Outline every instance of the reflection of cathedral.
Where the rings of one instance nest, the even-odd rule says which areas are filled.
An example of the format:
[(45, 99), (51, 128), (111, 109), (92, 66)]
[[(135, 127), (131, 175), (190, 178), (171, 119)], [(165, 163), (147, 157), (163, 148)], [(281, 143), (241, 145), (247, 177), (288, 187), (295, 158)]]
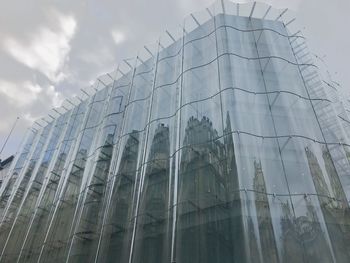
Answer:
[(3, 257), (4, 261), (13, 262), (17, 261), (18, 253), (15, 252), (21, 249), (23, 240), (22, 233), (26, 232), (26, 228), (30, 221), (32, 214), (30, 211), (34, 210), (37, 200), (39, 196), (39, 191), (44, 179), (44, 176), (50, 163), (50, 159), (48, 157), (49, 161), (43, 161), (40, 165), (35, 175), (35, 179), (31, 183), (29, 192), (25, 195), (23, 195), (25, 198), (22, 203), (23, 204), (18, 204), (18, 209), (21, 205), (21, 208), (18, 215), (17, 214), (19, 220), (14, 221), (12, 227), (11, 231), (9, 234), (9, 240), (6, 245), (4, 251), (3, 250), (4, 255)]
[(16, 181), (18, 180), (18, 176), (19, 176), (17, 172), (13, 172), (13, 173), (10, 179), (9, 177), (9, 181), (5, 186), (5, 190), (4, 188), (0, 196), (0, 220), (2, 220), (4, 210), (5, 210), (7, 202), (9, 199), (10, 195), (12, 191)]
[(47, 237), (43, 245), (41, 259), (44, 260), (61, 261), (65, 259), (68, 252), (69, 246), (68, 248), (69, 242), (70, 232), (77, 203), (82, 179), (86, 165), (88, 150), (81, 146), (77, 153), (70, 172), (67, 176), (68, 176), (66, 184), (62, 190), (64, 194), (56, 205), (56, 214), (50, 223), (50, 226)]
[[(231, 160), (226, 160), (225, 150), (225, 146), (221, 141), (217, 139), (218, 135), (216, 129), (212, 126), (212, 122), (204, 116), (201, 120), (191, 117), (188, 121), (183, 140), (184, 147), (182, 152), (179, 184), (178, 213), (176, 259), (177, 262), (235, 262), (235, 258), (239, 263), (242, 259), (242, 249), (238, 249), (242, 241), (242, 235), (238, 235), (241, 229), (240, 220), (240, 208), (236, 200), (232, 200), (232, 188), (237, 178), (237, 170), (230, 170), (229, 177), (226, 165), (235, 162), (234, 155), (234, 151), (230, 153)], [(227, 147), (233, 151), (233, 144)], [(231, 164), (231, 168), (235, 168), (235, 164)]]
[(97, 159), (91, 181), (86, 191), (87, 191), (86, 198), (83, 204), (80, 220), (73, 237), (71, 251), (69, 259), (72, 262), (92, 262), (97, 248), (100, 228), (102, 223), (103, 209), (103, 200), (105, 192), (106, 184), (110, 166), (113, 148), (113, 142), (114, 134), (108, 134), (105, 142), (99, 151), (98, 159)]
[[(350, 256), (347, 245), (350, 241), (350, 224), (349, 217), (350, 213), (347, 201), (339, 180), (338, 175), (330, 155), (326, 147), (324, 147), (322, 153), (322, 157), (325, 167), (324, 166), (326, 173), (323, 173), (316, 155), (312, 152), (310, 148), (306, 148), (305, 151), (307, 156), (311, 174), (312, 176), (320, 205), (331, 241), (333, 245), (333, 250), (337, 259), (341, 262), (347, 262)], [(326, 178), (328, 178), (329, 184), (326, 183)]]
[(288, 262), (332, 262), (332, 259), (327, 242), (320, 224), (317, 213), (312, 202), (311, 203), (310, 197), (305, 197), (305, 205), (306, 213), (296, 218), (292, 214), (289, 202), (282, 204), (282, 210), (284, 215), (281, 221), (283, 236), (282, 245), (283, 243), (284, 252), (282, 256), (283, 261)]
[[(260, 245), (262, 261), (258, 259), (259, 251), (254, 249), (255, 252), (251, 251), (251, 255), (256, 255), (251, 258), (251, 262), (278, 262), (277, 249), (272, 225), (272, 221), (268, 199), (266, 193), (266, 186), (261, 164), (260, 162), (254, 161), (255, 175), (253, 181), (253, 187), (255, 191), (255, 202), (256, 218), (258, 222), (258, 231), (259, 236), (254, 236), (254, 227), (251, 225), (249, 230), (252, 236), (250, 238), (250, 250), (255, 247), (256, 248)], [(255, 244), (256, 241), (260, 244)]]
[[(31, 178), (33, 172), (36, 166), (38, 159), (32, 158), (29, 162), (28, 168), (24, 174), (23, 178), (19, 178), (20, 180), (19, 184), (14, 189), (15, 193), (11, 202), (7, 204), (7, 210), (2, 219), (0, 226), (0, 248), (4, 248), (7, 239), (9, 235), (11, 230), (11, 226), (13, 225), (17, 212), (20, 206)], [(18, 238), (18, 236), (15, 237)]]
[(58, 157), (53, 169), (50, 174), (50, 178), (46, 189), (43, 194), (42, 200), (36, 212), (31, 226), (28, 233), (27, 239), (24, 245), (22, 254), (19, 262), (36, 262), (40, 251), (42, 242), (44, 241), (45, 235), (49, 221), (49, 215), (52, 207), (54, 196), (57, 190), (61, 175), (67, 156), (66, 152), (62, 152)]
[(167, 231), (169, 226), (168, 217), (169, 181), (169, 157), (170, 153), (169, 128), (161, 124), (156, 128), (154, 136), (149, 147), (150, 151), (147, 162), (147, 166), (144, 181), (140, 207), (139, 211), (137, 231), (135, 245), (135, 252), (133, 258), (133, 262), (142, 262), (146, 263), (161, 262), (168, 262), (170, 257), (169, 240), (169, 236)]
[(133, 195), (135, 184), (135, 176), (137, 172), (137, 166), (139, 143), (139, 132), (135, 131), (129, 134), (121, 156), (117, 173), (115, 185), (112, 196), (113, 204), (110, 209), (107, 224), (102, 234), (103, 242), (101, 245), (101, 251), (98, 260), (102, 262), (113, 262), (117, 259), (121, 262), (128, 262), (131, 239), (131, 227), (133, 222), (132, 218), (133, 206)]
[(337, 171), (336, 170), (331, 156), (328, 150), (324, 146), (322, 154), (325, 165), (326, 171), (328, 175), (330, 181), (330, 185), (334, 196), (337, 200), (341, 200), (341, 202), (337, 202), (339, 206), (340, 204), (341, 208), (348, 208), (348, 205), (346, 201), (346, 197), (343, 189), (340, 182)]

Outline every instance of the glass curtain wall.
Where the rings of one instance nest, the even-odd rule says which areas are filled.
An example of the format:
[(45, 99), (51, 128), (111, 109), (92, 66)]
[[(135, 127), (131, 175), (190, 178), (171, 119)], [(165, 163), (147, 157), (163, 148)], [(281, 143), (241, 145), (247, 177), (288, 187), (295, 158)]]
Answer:
[(57, 145), (61, 136), (62, 132), (65, 128), (67, 118), (70, 117), (70, 112), (60, 116), (53, 127), (52, 133), (38, 169), (31, 178), (30, 182), (21, 204), (15, 217), (8, 237), (6, 243), (2, 252), (4, 261), (13, 262), (17, 260), (18, 254), (17, 252), (22, 243), (23, 239), (22, 235), (30, 221), (32, 213), (34, 209), (39, 196), (40, 191), (47, 178), (46, 173), (47, 171), (52, 169), (51, 162), (54, 156), (57, 152)]
[(31, 179), (33, 174), (36, 174), (38, 168), (43, 155), (44, 150), (51, 133), (52, 129), (53, 123), (49, 123), (43, 130), (41, 134), (33, 152), (29, 160), (23, 170), (23, 174), (18, 180), (17, 185), (13, 191), (7, 203), (4, 211), (4, 215), (0, 224), (0, 246), (4, 249), (7, 239), (10, 232), (17, 213), (22, 200), (27, 190), (28, 184)]
[(15, 165), (10, 173), (10, 176), (6, 177), (6, 181), (1, 185), (0, 192), (0, 218), (3, 218), (4, 210), (17, 180), (19, 180), (20, 175), (29, 157), (31, 151), (33, 151), (33, 143), (34, 145), (39, 132), (36, 129), (32, 128), (27, 133), (24, 145), (22, 147), (21, 151), (18, 156), (16, 161), (14, 161)]
[(40, 130), (30, 132), (12, 172), (13, 176), (0, 189), (0, 210), (2, 218), (0, 229), (1, 261), (6, 262), (189, 262), (348, 262), (350, 255), (347, 247), (350, 241), (349, 189), (350, 149), (348, 132), (338, 116), (347, 117), (334, 90), (323, 82), (306, 48), (305, 39), (299, 32), (291, 34), (289, 26), (294, 19), (283, 20), (288, 10), (275, 10), (268, 6), (251, 3), (247, 5), (235, 4), (229, 1), (219, 1), (203, 12), (190, 14), (177, 29), (166, 32), (155, 45), (147, 46), (133, 59), (129, 59), (113, 74), (108, 74), (96, 82), (97, 93)]
[(59, 192), (65, 177), (66, 170), (70, 162), (77, 139), (78, 133), (81, 129), (81, 127), (87, 107), (87, 103), (82, 103), (73, 110), (67, 125), (64, 136), (57, 151), (56, 159), (53, 168), (49, 171), (47, 180), (41, 190), (40, 197), (34, 210), (30, 223), (25, 232), (25, 237), (22, 243), (18, 243), (17, 247), (19, 262), (37, 262), (46, 233), (56, 205), (59, 199)]

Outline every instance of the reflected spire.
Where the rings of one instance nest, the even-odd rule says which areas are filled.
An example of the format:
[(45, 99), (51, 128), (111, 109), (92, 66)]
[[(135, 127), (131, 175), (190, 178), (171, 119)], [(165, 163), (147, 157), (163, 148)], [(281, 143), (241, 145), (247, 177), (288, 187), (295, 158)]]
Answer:
[(258, 224), (259, 234), (262, 254), (264, 262), (278, 262), (276, 246), (271, 216), (269, 203), (268, 198), (266, 194), (267, 193), (265, 181), (261, 163), (262, 162), (254, 160), (255, 175), (253, 181), (253, 187), (255, 191), (255, 206)]
[(146, 263), (161, 262), (165, 262), (170, 260), (170, 239), (168, 233), (170, 223), (167, 219), (169, 218), (169, 209), (168, 205), (169, 201), (169, 180), (170, 176), (169, 172), (170, 152), (170, 148), (169, 127), (163, 124), (159, 124), (155, 130), (153, 138), (150, 147), (150, 152), (148, 157), (146, 170), (140, 207), (138, 214), (138, 223), (135, 244), (135, 252), (133, 256), (133, 263), (142, 262)]
[[(217, 131), (210, 119), (205, 116), (200, 120), (193, 116), (188, 120), (183, 141), (184, 147), (182, 151), (181, 157), (179, 185), (178, 210), (177, 236), (178, 241), (176, 249), (177, 253), (176, 257), (178, 262), (211, 262), (235, 262), (234, 258), (243, 258), (237, 255), (243, 251), (238, 249), (242, 235), (237, 235), (241, 229), (238, 225), (241, 219), (240, 214), (236, 209), (234, 201), (230, 199), (233, 181), (237, 179), (235, 170), (227, 173), (227, 162), (235, 162), (234, 155), (231, 151), (230, 160), (227, 158), (225, 146), (221, 141), (217, 139), (218, 135)], [(226, 146), (233, 151), (233, 145)]]

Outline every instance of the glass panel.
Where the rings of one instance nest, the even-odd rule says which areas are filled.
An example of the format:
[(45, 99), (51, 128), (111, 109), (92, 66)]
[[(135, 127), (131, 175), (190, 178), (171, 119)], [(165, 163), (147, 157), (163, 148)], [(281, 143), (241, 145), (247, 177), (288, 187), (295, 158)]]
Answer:
[(113, 145), (119, 135), (122, 116), (125, 105), (125, 101), (127, 97), (128, 86), (118, 85), (120, 81), (117, 81), (111, 95), (108, 104), (107, 114), (104, 120), (104, 127), (99, 138), (98, 148), (95, 153), (96, 158), (91, 170), (90, 174), (87, 179), (87, 186), (80, 195), (82, 199), (81, 207), (78, 207), (79, 215), (77, 218), (78, 223), (74, 230), (74, 234), (69, 253), (69, 262), (87, 262), (91, 261), (96, 253), (100, 235), (104, 213), (107, 205), (104, 201), (106, 197), (107, 184), (112, 160), (113, 150)]
[(72, 162), (69, 167), (67, 176), (62, 188), (59, 199), (56, 205), (48, 230), (40, 257), (40, 260), (45, 260), (62, 261), (67, 257), (69, 241), (75, 217), (75, 211), (78, 204), (80, 191), (81, 193), (82, 182), (86, 166), (89, 165), (91, 151), (93, 148), (94, 137), (99, 123), (100, 123), (108, 90), (102, 90), (95, 94), (89, 108), (89, 112), (86, 123), (81, 135), (80, 143)]
[(11, 176), (8, 176), (9, 179), (1, 185), (0, 207), (0, 218), (3, 218), (3, 213), (8, 200), (12, 192), (14, 186), (17, 181), (22, 170), (24, 166), (29, 154), (33, 147), (32, 146), (35, 141), (35, 138), (39, 137), (38, 136), (38, 132), (35, 130), (29, 130), (27, 136), (26, 141), (23, 147), (20, 151), (18, 160), (17, 160), (13, 170)]
[(33, 153), (24, 170), (23, 169), (23, 174), (19, 179), (17, 187), (12, 194), (6, 206), (3, 219), (0, 226), (0, 247), (4, 248), (7, 238), (9, 234), (17, 212), (27, 189), (28, 184), (31, 178), (35, 173), (43, 151), (44, 151), (46, 144), (50, 134), (51, 129), (53, 125), (50, 123), (44, 128), (36, 145)]
[(41, 190), (44, 183), (45, 185), (44, 176), (46, 179), (46, 173), (48, 169), (51, 169), (51, 162), (56, 148), (62, 132), (65, 128), (66, 123), (66, 119), (70, 116), (70, 111), (57, 119), (56, 123), (53, 128), (53, 130), (40, 165), (35, 174), (33, 174), (31, 181), (29, 184), (28, 189), (19, 208), (18, 214), (17, 214), (14, 222), (9, 236), (9, 240), (4, 248), (3, 255), (3, 259), (10, 262), (16, 261), (18, 257), (17, 251), (19, 251), (22, 245), (23, 240), (22, 233), (25, 233), (30, 220)]
[(74, 144), (77, 139), (78, 131), (82, 125), (84, 114), (87, 104), (83, 103), (74, 109), (68, 123), (66, 131), (62, 142), (59, 148), (56, 160), (53, 169), (49, 172), (47, 183), (43, 191), (41, 198), (36, 207), (31, 221), (24, 239), (21, 253), (19, 256), (19, 262), (37, 262), (41, 249), (42, 244), (44, 241), (54, 210), (55, 205), (57, 201), (60, 187), (63, 182), (64, 176), (63, 177), (64, 172), (68, 167)]
[(133, 220), (134, 191), (136, 190), (136, 177), (137, 171), (138, 153), (140, 145), (139, 136), (139, 132), (135, 132), (128, 134), (119, 163), (115, 177), (113, 181), (113, 188), (111, 198), (112, 202), (108, 208), (108, 214), (105, 224), (103, 228), (101, 244), (98, 256), (98, 262), (112, 262), (116, 257), (122, 262), (128, 262), (129, 257)]

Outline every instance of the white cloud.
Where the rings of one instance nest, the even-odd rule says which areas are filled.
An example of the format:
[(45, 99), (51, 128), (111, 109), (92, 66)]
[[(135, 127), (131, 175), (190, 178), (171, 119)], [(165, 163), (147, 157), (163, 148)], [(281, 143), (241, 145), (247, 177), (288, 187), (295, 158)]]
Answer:
[(31, 43), (22, 43), (13, 38), (8, 38), (4, 40), (4, 45), (9, 54), (15, 58), (18, 61), (31, 68), (39, 71), (48, 77), (52, 81), (58, 82), (65, 76), (60, 71), (64, 65), (64, 63), (70, 51), (70, 41), (74, 35), (76, 30), (76, 20), (71, 16), (67, 16), (56, 13), (59, 25), (59, 30), (55, 31), (47, 27), (40, 28), (37, 33), (33, 33), (33, 37)]
[[(220, 4), (220, 1), (216, 0), (179, 0), (178, 2), (180, 7), (187, 13), (190, 12), (194, 12), (203, 11), (205, 7), (209, 7), (211, 4), (216, 3)], [(273, 7), (278, 8), (287, 8), (295, 10), (297, 10), (302, 1), (306, 1), (304, 0), (260, 0), (256, 2), (261, 2), (272, 5)], [(230, 2), (243, 4), (247, 3), (251, 3), (257, 0), (227, 0)]]
[[(96, 50), (96, 52), (91, 52), (84, 50), (80, 51), (80, 54), (78, 55), (79, 59), (85, 63), (88, 63), (91, 67), (91, 63), (92, 64), (98, 65), (99, 68), (103, 68), (110, 63), (111, 60), (114, 61), (112, 50), (106, 47), (106, 48)], [(95, 72), (94, 78), (98, 77), (98, 73)]]
[(38, 85), (27, 81), (20, 84), (18, 84), (1, 80), (0, 81), (0, 93), (9, 100), (10, 103), (16, 105), (17, 107), (21, 107), (29, 105), (38, 98), (38, 95), (42, 92), (42, 88)]
[(46, 95), (50, 98), (51, 98), (52, 104), (51, 102), (51, 107), (56, 107), (54, 108), (60, 107), (64, 99), (63, 95), (59, 92), (55, 90), (55, 87), (51, 85), (51, 86), (48, 87), (46, 91)]
[(111, 34), (114, 41), (117, 45), (124, 41), (125, 39), (125, 34), (124, 36), (123, 32), (116, 30), (112, 30)]
[(59, 107), (62, 103), (64, 99), (62, 94), (56, 90), (54, 86), (42, 87), (29, 81), (27, 81), (20, 83), (14, 83), (2, 80), (0, 80), (0, 95), (6, 102), (10, 104), (13, 111), (22, 112), (26, 112), (22, 115), (26, 120), (31, 121), (38, 118), (43, 114), (45, 115), (48, 110), (53, 107)]
[(265, 0), (261, 1), (272, 5), (273, 7), (278, 8), (288, 8), (293, 10), (297, 10), (299, 6), (303, 0)]
[[(261, 2), (272, 5), (275, 8), (287, 8), (295, 10), (297, 10), (302, 1), (305, 1), (303, 0), (260, 0), (256, 2)], [(242, 4), (246, 3), (250, 3), (256, 1), (254, 0), (231, 0), (231, 2), (238, 3), (242, 3)]]
[(210, 6), (214, 1), (212, 0), (179, 0), (178, 3), (179, 7), (181, 8), (184, 13), (188, 14), (192, 12), (196, 12), (204, 10), (205, 8)]
[(27, 120), (29, 123), (34, 123), (37, 119), (37, 117), (32, 116), (31, 113), (26, 113), (23, 115), (23, 119)]

